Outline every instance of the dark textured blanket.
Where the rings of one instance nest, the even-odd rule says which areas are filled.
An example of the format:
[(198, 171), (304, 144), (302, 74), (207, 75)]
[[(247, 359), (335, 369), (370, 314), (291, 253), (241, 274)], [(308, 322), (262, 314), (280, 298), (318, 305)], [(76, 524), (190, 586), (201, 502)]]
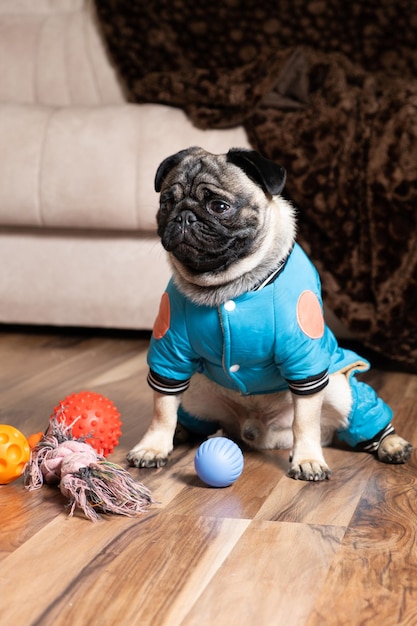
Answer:
[(287, 167), (288, 193), (299, 210), (299, 241), (321, 271), (324, 297), (329, 307), (368, 347), (417, 372), (417, 3), (410, 0), (229, 0), (205, 2), (198, 0), (96, 0), (98, 19), (110, 53), (132, 102), (157, 102), (183, 108), (194, 124), (202, 128), (222, 128), (243, 123), (254, 148)]

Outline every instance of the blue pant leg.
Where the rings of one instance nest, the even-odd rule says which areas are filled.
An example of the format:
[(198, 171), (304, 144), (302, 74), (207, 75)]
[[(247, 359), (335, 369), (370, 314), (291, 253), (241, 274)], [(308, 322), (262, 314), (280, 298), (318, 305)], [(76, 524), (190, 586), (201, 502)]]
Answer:
[(359, 446), (361, 449), (367, 442), (371, 442), (377, 434), (384, 430), (391, 422), (393, 415), (392, 409), (382, 400), (370, 386), (365, 383), (358, 381), (353, 374), (349, 379), (352, 395), (352, 405), (347, 428), (338, 431), (338, 438), (352, 447)]
[(199, 435), (207, 437), (213, 434), (220, 428), (220, 424), (216, 422), (200, 419), (193, 415), (189, 413), (180, 405), (178, 409), (177, 415), (178, 423), (185, 427), (187, 430), (196, 435)]

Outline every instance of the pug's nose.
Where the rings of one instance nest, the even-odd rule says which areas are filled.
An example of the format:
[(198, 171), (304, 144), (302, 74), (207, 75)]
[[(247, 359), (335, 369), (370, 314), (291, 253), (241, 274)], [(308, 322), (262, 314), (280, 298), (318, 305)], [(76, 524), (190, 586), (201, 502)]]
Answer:
[(176, 217), (175, 221), (177, 222), (184, 227), (189, 226), (193, 223), (197, 221), (197, 217), (196, 216), (192, 211), (188, 210), (184, 210)]

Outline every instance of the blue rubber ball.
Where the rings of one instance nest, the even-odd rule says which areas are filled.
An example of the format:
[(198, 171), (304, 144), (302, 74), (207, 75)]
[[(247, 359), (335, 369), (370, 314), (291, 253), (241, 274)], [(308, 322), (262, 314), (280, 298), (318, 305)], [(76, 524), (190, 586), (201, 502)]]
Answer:
[(215, 437), (207, 440), (201, 444), (196, 453), (194, 463), (196, 472), (200, 479), (208, 485), (214, 487), (227, 487), (234, 483), (241, 474), (243, 470), (244, 462), (243, 455), (239, 447), (231, 440), (225, 437)]

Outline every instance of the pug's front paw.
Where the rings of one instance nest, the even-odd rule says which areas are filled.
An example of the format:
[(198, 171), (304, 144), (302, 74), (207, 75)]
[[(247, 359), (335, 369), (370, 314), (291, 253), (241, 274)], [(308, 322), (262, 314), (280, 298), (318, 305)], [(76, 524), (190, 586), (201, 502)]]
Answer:
[(304, 460), (297, 463), (293, 463), (288, 471), (288, 475), (292, 478), (299, 480), (312, 481), (316, 482), (325, 480), (330, 478), (332, 473), (327, 464), (313, 460)]
[(155, 436), (151, 437), (145, 436), (135, 447), (131, 449), (127, 455), (127, 460), (131, 466), (142, 468), (157, 468), (165, 466), (167, 464), (169, 455), (173, 448), (172, 441), (164, 441), (162, 437)]

